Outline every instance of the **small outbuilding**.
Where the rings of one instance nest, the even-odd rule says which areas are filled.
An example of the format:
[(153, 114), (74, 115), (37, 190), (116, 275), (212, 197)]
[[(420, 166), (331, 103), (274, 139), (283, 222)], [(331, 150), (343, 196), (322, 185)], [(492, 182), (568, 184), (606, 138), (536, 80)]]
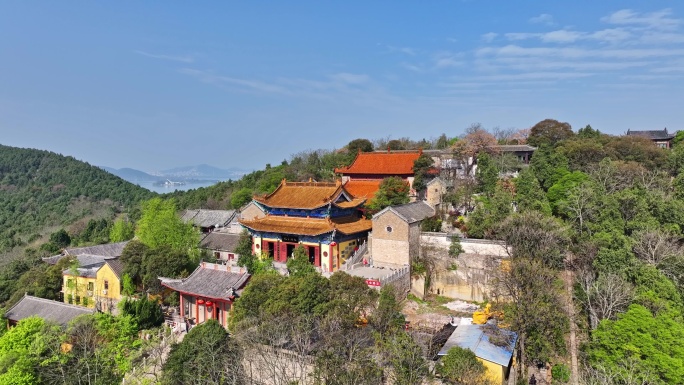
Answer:
[(203, 262), (189, 277), (182, 279), (174, 279), (159, 277), (162, 285), (180, 294), (180, 315), (192, 324), (200, 324), (210, 319), (216, 319), (222, 326), (227, 327), (228, 321), (228, 315), (233, 303), (239, 296), (251, 276), (245, 272), (233, 272), (230, 266)]
[(471, 350), (479, 360), (484, 364), (486, 371), (486, 376), (495, 383), (505, 385), (509, 374), (512, 363), (513, 355), (517, 339), (517, 333), (505, 329), (501, 329), (494, 325), (487, 324), (481, 325), (471, 324), (469, 325), (458, 325), (437, 355), (440, 356), (445, 356), (451, 348), (457, 346), (462, 348)]
[(66, 304), (61, 302), (25, 295), (20, 301), (8, 310), (5, 314), (9, 327), (15, 326), (20, 321), (28, 317), (36, 316), (63, 326), (66, 326), (70, 321), (78, 316), (85, 314), (94, 314), (95, 309)]

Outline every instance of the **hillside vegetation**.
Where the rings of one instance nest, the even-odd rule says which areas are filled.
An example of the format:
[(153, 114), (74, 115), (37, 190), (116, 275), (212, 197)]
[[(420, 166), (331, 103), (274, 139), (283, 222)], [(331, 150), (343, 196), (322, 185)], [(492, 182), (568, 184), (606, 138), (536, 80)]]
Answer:
[(155, 194), (138, 186), (134, 185), (99, 168), (71, 157), (41, 150), (18, 148), (0, 145), (0, 253), (5, 253), (16, 246), (23, 246), (39, 238), (56, 227), (68, 225), (97, 212), (110, 211), (110, 217)]

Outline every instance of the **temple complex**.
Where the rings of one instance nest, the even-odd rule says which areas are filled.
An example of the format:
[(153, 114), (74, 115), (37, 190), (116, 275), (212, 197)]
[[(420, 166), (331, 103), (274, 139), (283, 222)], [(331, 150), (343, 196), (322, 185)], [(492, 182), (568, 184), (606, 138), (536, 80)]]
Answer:
[(289, 182), (285, 180), (269, 195), (253, 197), (253, 203), (261, 208), (265, 215), (252, 218), (244, 217), (239, 222), (252, 234), (254, 254), (269, 255), (275, 262), (286, 262), (298, 245), (302, 245), (308, 253), (309, 261), (323, 272), (333, 272), (338, 270), (342, 263), (365, 241), (372, 226), (371, 221), (363, 218), (360, 209), (366, 199), (356, 197), (344, 188), (341, 182)]

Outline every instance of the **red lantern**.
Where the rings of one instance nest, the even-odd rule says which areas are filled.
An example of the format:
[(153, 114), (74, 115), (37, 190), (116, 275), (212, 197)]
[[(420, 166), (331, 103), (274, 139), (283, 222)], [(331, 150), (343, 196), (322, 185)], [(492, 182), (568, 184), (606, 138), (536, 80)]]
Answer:
[(337, 243), (333, 241), (333, 242), (330, 243), (330, 245), (334, 247), (335, 245), (336, 247)]
[(206, 301), (206, 306), (210, 307), (211, 306), (213, 305), (213, 302), (211, 301)]
[(201, 305), (205, 303), (206, 302), (202, 299), (198, 299), (197, 302), (197, 304)]

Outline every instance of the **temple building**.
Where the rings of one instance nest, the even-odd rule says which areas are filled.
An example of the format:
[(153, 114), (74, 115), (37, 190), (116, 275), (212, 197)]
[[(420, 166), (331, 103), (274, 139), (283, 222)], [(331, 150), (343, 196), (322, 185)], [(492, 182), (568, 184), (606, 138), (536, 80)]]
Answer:
[(335, 173), (340, 174), (346, 190), (355, 196), (362, 197), (371, 200), (374, 195), (378, 190), (383, 179), (394, 176), (400, 177), (406, 181), (411, 188), (411, 196), (418, 196), (413, 189), (413, 183), (415, 174), (413, 169), (414, 163), (422, 154), (422, 150), (416, 151), (388, 151), (384, 152), (359, 152), (357, 156), (350, 166), (346, 167), (336, 168)]
[(233, 272), (230, 267), (225, 265), (202, 262), (194, 272), (186, 278), (180, 279), (175, 279), (160, 277), (161, 285), (179, 293), (180, 303), (180, 318), (189, 320), (192, 325), (203, 323), (210, 319), (216, 319), (222, 326), (227, 327), (228, 323), (229, 313), (235, 300), (239, 297), (251, 276), (245, 272)]
[(275, 261), (284, 263), (298, 245), (305, 247), (311, 263), (324, 272), (333, 272), (338, 270), (341, 265), (367, 238), (372, 226), (371, 221), (363, 218), (360, 209), (365, 199), (356, 197), (347, 191), (340, 181), (334, 183), (324, 182), (289, 182), (284, 179), (274, 192), (264, 196), (254, 196), (253, 203), (265, 213), (251, 218), (244, 216), (239, 221), (252, 234), (254, 254), (269, 255)]

